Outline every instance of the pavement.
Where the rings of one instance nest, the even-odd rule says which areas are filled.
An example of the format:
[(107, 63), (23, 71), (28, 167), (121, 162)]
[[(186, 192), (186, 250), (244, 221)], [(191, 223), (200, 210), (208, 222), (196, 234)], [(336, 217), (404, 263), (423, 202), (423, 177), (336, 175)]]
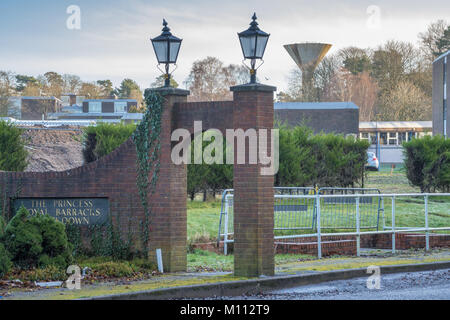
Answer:
[(277, 290), (260, 294), (230, 297), (216, 297), (216, 299), (231, 300), (450, 300), (450, 269), (439, 270), (420, 272), (415, 272), (381, 275), (379, 289), (372, 286), (367, 286), (368, 277), (364, 277), (347, 280), (340, 280), (327, 282), (316, 285), (301, 286), (287, 289)]
[[(307, 288), (313, 284), (315, 288), (325, 282), (346, 279), (362, 277), (367, 278), (367, 266), (380, 266), (383, 277), (388, 274), (396, 272), (407, 273), (411, 271), (421, 272), (438, 269), (448, 270), (443, 273), (440, 281), (438, 276), (431, 276), (430, 292), (437, 290), (448, 296), (448, 271), (450, 267), (450, 249), (440, 249), (427, 253), (423, 251), (406, 251), (392, 255), (389, 251), (377, 250), (364, 250), (361, 257), (332, 257), (319, 260), (290, 262), (282, 264), (276, 266), (276, 275), (272, 277), (248, 278), (236, 277), (230, 272), (193, 272), (159, 275), (146, 280), (131, 282), (112, 282), (83, 285), (81, 290), (72, 290), (61, 288), (28, 291), (16, 290), (9, 292), (0, 299), (11, 300), (56, 300), (79, 299), (150, 299), (195, 298), (235, 296), (254, 296), (263, 292), (273, 293), (273, 297), (280, 297), (284, 294), (275, 290), (297, 287)], [(353, 292), (364, 293), (357, 290), (359, 281), (355, 280), (347, 280), (354, 291), (343, 291), (339, 293), (352, 295)], [(333, 291), (324, 286), (316, 297), (332, 297)], [(295, 288), (283, 295), (296, 299)], [(331, 284), (340, 290), (348, 284)], [(386, 287), (390, 283), (395, 284), (395, 280), (386, 279)], [(410, 276), (410, 283), (413, 283), (414, 276)], [(391, 286), (391, 290), (396, 288)]]

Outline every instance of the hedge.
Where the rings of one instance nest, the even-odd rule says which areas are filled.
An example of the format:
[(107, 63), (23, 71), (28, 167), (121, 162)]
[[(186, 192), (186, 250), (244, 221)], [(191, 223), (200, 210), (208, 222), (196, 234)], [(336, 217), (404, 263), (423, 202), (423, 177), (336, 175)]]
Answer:
[(445, 192), (450, 192), (450, 140), (440, 135), (435, 136), (425, 136), (421, 138), (412, 139), (411, 141), (403, 143), (404, 163), (407, 177), (411, 185), (419, 187), (422, 192), (434, 192), (438, 191)]
[(369, 146), (368, 142), (356, 139), (351, 136), (346, 138), (342, 135), (328, 134), (320, 134), (314, 135), (311, 129), (304, 127), (299, 127), (289, 128), (285, 126), (281, 126), (280, 131), (280, 168), (275, 180), (276, 186), (295, 186), (300, 187), (304, 186), (327, 187), (353, 187), (357, 184), (362, 185), (365, 172), (365, 167), (367, 160), (367, 150)]
[(12, 124), (4, 121), (0, 121), (0, 170), (5, 171), (23, 171), (27, 166), (27, 157), (28, 153), (25, 149), (24, 142), (21, 136), (23, 131)]
[(83, 156), (86, 163), (92, 162), (110, 153), (126, 141), (136, 129), (136, 124), (121, 124), (100, 123), (95, 126), (90, 126), (83, 130)]

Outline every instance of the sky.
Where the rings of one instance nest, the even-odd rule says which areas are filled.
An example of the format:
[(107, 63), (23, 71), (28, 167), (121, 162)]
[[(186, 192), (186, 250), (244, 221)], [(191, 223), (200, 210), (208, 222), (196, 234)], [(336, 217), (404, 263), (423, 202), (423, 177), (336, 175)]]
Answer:
[[(124, 78), (134, 79), (143, 89), (148, 87), (160, 73), (150, 40), (161, 33), (163, 17), (167, 20), (174, 35), (184, 39), (173, 78), (182, 86), (194, 61), (210, 56), (215, 56), (227, 64), (241, 64), (243, 59), (237, 33), (248, 28), (254, 11), (257, 15), (260, 28), (271, 35), (264, 58), (265, 63), (258, 71), (259, 80), (264, 83), (277, 86), (279, 90), (285, 90), (290, 72), (296, 65), (282, 46), (286, 44), (304, 42), (325, 42), (333, 45), (330, 54), (348, 46), (374, 48), (387, 41), (394, 39), (418, 44), (418, 33), (424, 31), (431, 22), (440, 19), (450, 21), (450, 0), (401, 0), (397, 1), (333, 0), (263, 0), (255, 1), (233, 0), (214, 1), (208, 0), (167, 0), (163, 1), (143, 0), (0, 0), (0, 69), (33, 76), (52, 71), (62, 74), (77, 74), (86, 82), (110, 78), (117, 87)], [(73, 11), (67, 12), (69, 7), (75, 5), (80, 9), (80, 28), (67, 28), (67, 22), (73, 22)]]

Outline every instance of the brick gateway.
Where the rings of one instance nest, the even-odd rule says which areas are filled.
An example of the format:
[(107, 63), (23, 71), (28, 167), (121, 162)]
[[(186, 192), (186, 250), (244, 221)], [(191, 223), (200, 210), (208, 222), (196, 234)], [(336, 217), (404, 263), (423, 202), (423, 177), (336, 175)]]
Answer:
[[(171, 160), (171, 152), (172, 148), (171, 135), (174, 130), (180, 128), (188, 129), (193, 134), (193, 121), (202, 121), (204, 130), (211, 128), (219, 129), (223, 133), (228, 129), (272, 129), (274, 117), (273, 95), (275, 87), (258, 84), (250, 84), (232, 87), (233, 101), (187, 103), (189, 91), (165, 87), (154, 90), (164, 97), (164, 111), (162, 117), (161, 141), (160, 177), (156, 186), (156, 192), (149, 199), (152, 215), (149, 228), (150, 250), (153, 260), (155, 249), (162, 248), (164, 267), (169, 272), (186, 271), (187, 210), (186, 203), (187, 165), (174, 165)], [(138, 221), (144, 220), (144, 210), (140, 202), (136, 181), (136, 152), (134, 142), (130, 139), (110, 154), (94, 162), (75, 169), (62, 172), (28, 173), (0, 172), (0, 190), (6, 193), (6, 198), (48, 199), (63, 198), (100, 198), (109, 200), (109, 213), (114, 224), (128, 227), (130, 220), (136, 221), (131, 225), (131, 232), (136, 239), (140, 227)], [(273, 176), (260, 176), (261, 164), (234, 164), (235, 213), (235, 242), (234, 246), (235, 274), (239, 276), (274, 275), (273, 200)], [(248, 159), (249, 146), (246, 141), (246, 159)], [(270, 138), (266, 149), (270, 150)]]

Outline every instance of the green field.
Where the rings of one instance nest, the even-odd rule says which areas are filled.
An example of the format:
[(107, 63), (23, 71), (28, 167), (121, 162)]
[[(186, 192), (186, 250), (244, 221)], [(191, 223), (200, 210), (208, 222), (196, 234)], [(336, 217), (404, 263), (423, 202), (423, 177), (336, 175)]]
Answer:
[[(196, 201), (188, 202), (188, 243), (215, 241), (217, 239), (220, 208), (220, 200), (206, 202)], [(380, 172), (369, 172), (365, 187), (379, 189), (381, 193), (421, 193), (417, 188), (410, 186), (404, 172), (400, 169), (396, 169), (392, 173), (388, 170)], [(354, 226), (355, 216), (355, 205), (343, 205), (321, 204), (322, 226), (328, 227), (323, 232), (349, 231), (342, 227)], [(396, 198), (396, 227), (425, 227), (423, 198)], [(430, 197), (428, 205), (430, 227), (450, 227), (450, 197), (444, 198)], [(376, 197), (373, 204), (360, 204), (362, 219), (371, 225), (377, 220), (378, 205)], [(384, 220), (387, 227), (391, 225), (391, 198), (384, 198)], [(296, 231), (276, 231), (275, 235), (288, 234), (311, 233), (312, 229)], [(311, 225), (310, 220), (306, 219), (297, 226)], [(381, 211), (379, 227), (383, 226), (383, 215)], [(283, 218), (282, 213), (277, 213), (275, 218), (279, 220)], [(313, 204), (310, 200), (308, 204)]]

